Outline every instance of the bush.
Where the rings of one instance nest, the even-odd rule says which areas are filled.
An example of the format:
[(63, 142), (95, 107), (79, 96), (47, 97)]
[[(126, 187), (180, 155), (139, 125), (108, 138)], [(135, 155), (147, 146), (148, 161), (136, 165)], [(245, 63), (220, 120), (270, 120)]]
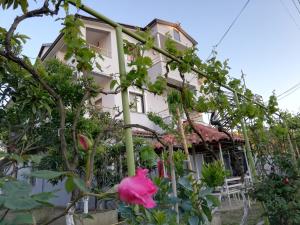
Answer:
[(223, 185), (226, 175), (226, 171), (225, 171), (223, 166), (221, 162), (219, 161), (214, 161), (213, 163), (205, 164), (203, 165), (202, 172), (202, 181), (207, 184), (207, 186), (211, 187), (215, 187)]
[(270, 221), (270, 224), (293, 225), (300, 224), (300, 184), (299, 161), (298, 165), (292, 162), (291, 158), (288, 156), (280, 155), (273, 156), (271, 160), (269, 158), (269, 163), (272, 169), (268, 171), (264, 171), (259, 182), (255, 186), (254, 193), (254, 197), (258, 200), (264, 203), (267, 215)]

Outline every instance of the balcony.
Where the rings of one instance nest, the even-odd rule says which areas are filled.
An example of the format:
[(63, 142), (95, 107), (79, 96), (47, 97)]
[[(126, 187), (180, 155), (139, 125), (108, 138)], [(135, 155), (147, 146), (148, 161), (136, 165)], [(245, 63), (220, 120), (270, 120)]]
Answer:
[(111, 50), (111, 33), (107, 31), (95, 29), (93, 28), (86, 28), (86, 40), (91, 49), (92, 49), (104, 56), (107, 57), (111, 58), (112, 57)]
[(102, 56), (110, 58), (112, 57), (112, 53), (111, 52), (108, 48), (104, 48), (96, 46), (92, 44), (88, 44), (89, 48), (96, 52), (97, 53), (98, 53)]
[[(88, 27), (86, 29), (86, 41), (89, 47), (95, 51), (95, 52), (100, 54), (101, 56), (96, 59), (95, 64), (93, 67), (93, 72), (108, 76), (111, 74), (118, 72), (117, 69), (118, 69), (117, 60), (113, 59), (115, 58), (114, 51), (115, 51), (112, 45), (112, 34), (110, 31), (106, 30), (96, 29)], [(101, 69), (97, 68), (96, 63), (100, 65)]]

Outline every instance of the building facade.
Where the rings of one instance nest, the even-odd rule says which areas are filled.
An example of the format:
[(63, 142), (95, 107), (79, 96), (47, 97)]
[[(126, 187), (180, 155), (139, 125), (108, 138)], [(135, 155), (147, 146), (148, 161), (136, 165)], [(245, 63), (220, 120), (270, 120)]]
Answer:
[[(100, 53), (102, 58), (97, 58), (91, 74), (100, 88), (106, 91), (110, 91), (110, 84), (112, 80), (116, 78), (119, 71), (116, 35), (115, 29), (103, 22), (97, 19), (80, 15), (76, 16), (82, 20), (84, 25), (81, 29), (81, 35), (86, 41), (89, 47)], [(167, 101), (167, 96), (161, 96), (155, 95), (147, 91), (142, 91), (134, 87), (129, 87), (129, 99), (132, 107), (130, 114), (132, 124), (139, 124), (162, 133), (164, 132), (147, 118), (147, 113), (152, 112), (161, 116), (166, 122), (170, 120), (171, 116), (169, 112)], [(154, 38), (156, 47), (164, 48), (164, 44), (169, 36), (175, 41), (177, 49), (183, 50), (189, 47), (194, 47), (198, 44), (190, 35), (186, 33), (178, 23), (173, 23), (158, 19), (154, 19), (144, 27), (136, 27), (131, 25), (121, 24), (125, 27), (133, 31), (140, 30), (144, 31), (149, 30)], [(221, 141), (226, 145), (230, 145), (226, 136), (217, 134), (218, 130), (208, 130), (215, 128), (208, 127), (204, 124), (204, 120), (208, 123), (207, 116), (199, 113), (191, 113), (192, 119), (205, 132), (211, 143), (211, 148), (217, 152), (222, 160), (226, 169), (230, 169), (230, 161), (229, 150), (224, 151), (224, 157), (220, 148)], [(52, 58), (56, 58), (73, 67), (72, 58), (66, 61), (64, 57), (66, 49), (61, 33), (52, 44), (43, 44), (41, 48), (38, 56), (44, 61)], [(93, 104), (103, 111), (109, 112), (114, 117), (122, 108), (121, 93), (114, 95), (107, 95), (99, 94), (96, 98), (92, 99)], [(149, 50), (145, 54), (151, 58), (153, 63), (148, 72), (150, 78), (153, 82), (158, 75), (162, 75), (166, 73), (166, 63), (167, 59), (161, 54), (153, 50)], [(200, 179), (202, 163), (211, 161), (211, 157), (208, 152), (204, 152), (199, 140), (196, 144), (191, 142), (197, 152), (191, 155), (193, 167)], [(201, 82), (195, 73), (186, 74), (184, 75), (191, 90), (200, 90)], [(167, 81), (169, 85), (176, 86), (181, 86), (182, 80), (178, 71), (174, 70), (169, 72)], [(133, 43), (137, 43), (137, 41), (123, 33), (123, 39)], [(125, 60), (126, 64), (130, 63), (133, 57), (129, 55), (125, 55)], [(48, 186), (43, 183), (43, 185), (38, 185), (38, 189)], [(65, 199), (58, 204), (65, 205)], [(101, 66), (101, 70), (96, 66), (96, 62)], [(116, 118), (122, 119), (122, 114)], [(130, 68), (127, 64), (127, 72)], [(35, 190), (38, 192), (44, 190)], [(243, 156), (243, 151), (240, 150)]]
[[(114, 28), (94, 18), (77, 15), (77, 17), (83, 21), (84, 25), (81, 29), (82, 36), (86, 41), (88, 45), (96, 51), (100, 53), (103, 59), (97, 58), (96, 62), (101, 66), (101, 70), (95, 65), (91, 75), (99, 86), (105, 91), (110, 91), (110, 84), (114, 77), (119, 71), (116, 38), (116, 33)], [(166, 96), (158, 96), (146, 91), (142, 91), (133, 87), (129, 87), (129, 98), (131, 105), (131, 122), (134, 124), (140, 124), (155, 130), (160, 131), (159, 127), (155, 126), (147, 117), (147, 113), (151, 112), (156, 113), (166, 120), (170, 119)], [(186, 48), (196, 46), (197, 42), (181, 28), (180, 24), (173, 23), (157, 19), (155, 19), (144, 27), (136, 27), (131, 25), (121, 24), (129, 29), (142, 31), (149, 30), (154, 38), (156, 46), (163, 48), (168, 35), (176, 42), (177, 48), (182, 50)], [(65, 61), (64, 57), (66, 50), (62, 35), (59, 35), (55, 41), (51, 44), (45, 44), (40, 48), (39, 56), (43, 61), (54, 57), (72, 66), (72, 59)], [(122, 109), (121, 94), (114, 95), (106, 95), (100, 94), (93, 100), (94, 104), (102, 110), (110, 112), (113, 117), (118, 111)], [(166, 60), (163, 55), (153, 50), (151, 50), (144, 53), (152, 59), (153, 64), (148, 73), (151, 80), (154, 81), (157, 76), (165, 73)], [(196, 90), (201, 86), (196, 74), (190, 74), (186, 74), (186, 78), (189, 84), (191, 89)], [(178, 71), (170, 71), (168, 77), (168, 83), (177, 86), (181, 85), (181, 79)], [(137, 41), (123, 33), (123, 39), (133, 43), (137, 43)], [(131, 62), (133, 56), (125, 55), (125, 59), (126, 65)], [(201, 114), (197, 114), (195, 119), (202, 120)], [(129, 65), (126, 70), (130, 70)], [(120, 114), (120, 119), (123, 117)]]

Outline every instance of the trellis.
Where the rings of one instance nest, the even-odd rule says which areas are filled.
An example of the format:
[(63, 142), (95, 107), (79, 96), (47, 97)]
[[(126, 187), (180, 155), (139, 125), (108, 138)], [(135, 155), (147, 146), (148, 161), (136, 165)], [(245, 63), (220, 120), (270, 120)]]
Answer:
[[(89, 7), (83, 4), (78, 5), (75, 0), (69, 0), (68, 2), (74, 6), (78, 8), (115, 28), (116, 34), (117, 49), (118, 55), (118, 59), (120, 78), (121, 86), (126, 74), (126, 68), (124, 56), (124, 49), (123, 42), (122, 33), (124, 33), (145, 45), (146, 39), (126, 28), (120, 24), (115, 22), (109, 18), (96, 11)], [(130, 124), (130, 111), (128, 97), (128, 88), (123, 88), (121, 92), (122, 100), (123, 116), (125, 127), (125, 141), (127, 158), (128, 174), (132, 177), (135, 173), (135, 165), (133, 143), (132, 132), (131, 127), (126, 127), (126, 125)], [(245, 141), (246, 153), (248, 160), (250, 169), (253, 176), (255, 179), (256, 175), (255, 164), (251, 148), (246, 125), (244, 118), (240, 121), (243, 134)], [(244, 95), (238, 91), (224, 84), (218, 84), (222, 87), (233, 93), (235, 104), (239, 107), (241, 98), (251, 102), (265, 109), (267, 108), (262, 104)], [(160, 48), (156, 46), (152, 46), (152, 49), (173, 60), (179, 63), (183, 63), (183, 61), (165, 50)], [(288, 132), (287, 138), (289, 145), (289, 152), (295, 160), (295, 152), (291, 140), (289, 133)], [(199, 75), (209, 79), (209, 76), (196, 68), (192, 68), (192, 71)], [(283, 117), (279, 113), (275, 114), (280, 117), (283, 121), (283, 125), (287, 128), (286, 124)]]

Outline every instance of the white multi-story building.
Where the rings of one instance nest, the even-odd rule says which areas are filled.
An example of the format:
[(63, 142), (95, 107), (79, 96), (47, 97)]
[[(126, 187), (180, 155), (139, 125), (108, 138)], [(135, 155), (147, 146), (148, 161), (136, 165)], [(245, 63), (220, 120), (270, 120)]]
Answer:
[[(92, 75), (99, 86), (107, 91), (110, 89), (110, 83), (113, 78), (113, 75), (118, 74), (119, 70), (116, 39), (116, 33), (114, 28), (99, 20), (94, 18), (78, 15), (77, 17), (83, 21), (84, 25), (81, 31), (84, 38), (89, 46), (100, 53), (104, 59), (97, 59), (98, 64), (101, 66), (101, 71), (95, 66), (92, 72)], [(166, 100), (166, 96), (161, 96), (155, 95), (146, 91), (143, 92), (135, 87), (129, 87), (129, 98), (132, 105), (131, 110), (131, 122), (134, 124), (139, 124), (156, 130), (160, 130), (147, 117), (147, 112), (153, 112), (158, 114), (167, 120), (170, 116)], [(167, 35), (172, 37), (175, 41), (178, 49), (183, 49), (197, 45), (197, 42), (188, 34), (184, 31), (178, 23), (173, 23), (158, 19), (154, 19), (149, 24), (144, 27), (138, 27), (130, 25), (122, 24), (125, 27), (132, 30), (149, 30), (155, 39), (155, 43), (158, 47), (163, 48)], [(68, 64), (72, 64), (70, 59), (67, 63), (64, 59), (66, 49), (61, 33), (52, 44), (45, 44), (40, 48), (39, 57), (44, 60), (54, 57), (63, 61)], [(104, 111), (109, 111), (113, 116), (117, 110), (122, 108), (121, 95), (120, 93), (116, 95), (100, 95), (93, 100), (95, 104)], [(166, 61), (165, 57), (161, 54), (153, 50), (145, 52), (151, 58), (154, 63), (148, 72), (151, 79), (155, 80), (156, 76), (164, 74)], [(182, 83), (178, 71), (170, 71), (167, 83), (178, 86)], [(200, 82), (195, 74), (186, 74), (186, 78), (189, 83), (191, 89), (199, 89)], [(132, 43), (137, 43), (137, 41), (125, 34), (122, 35), (124, 39)], [(132, 57), (126, 54), (125, 59), (126, 64), (130, 62)], [(130, 69), (127, 65), (128, 71)]]
[[(114, 77), (119, 71), (116, 35), (115, 29), (107, 24), (97, 19), (80, 15), (76, 16), (83, 21), (83, 25), (81, 32), (88, 45), (102, 55), (103, 59), (97, 58), (97, 62), (101, 67), (100, 71), (95, 64), (92, 74), (99, 87), (106, 91), (110, 91), (110, 84)], [(166, 96), (158, 96), (146, 91), (142, 91), (133, 87), (129, 87), (129, 99), (132, 105), (130, 115), (132, 124), (139, 124), (155, 130), (161, 133), (161, 129), (151, 122), (147, 117), (147, 113), (152, 112), (156, 113), (167, 121), (170, 119), (170, 115)], [(183, 50), (188, 47), (196, 46), (197, 42), (187, 33), (182, 28), (179, 23), (173, 23), (158, 19), (154, 19), (144, 27), (140, 27), (124, 24), (121, 25), (133, 31), (140, 30), (144, 31), (149, 29), (153, 36), (157, 47), (164, 48), (164, 43), (170, 35), (174, 40), (178, 49)], [(225, 146), (231, 145), (230, 140), (224, 133), (220, 132), (216, 129), (203, 124), (203, 116), (199, 113), (191, 113), (192, 120), (196, 123), (200, 131), (204, 134), (205, 138), (213, 150), (217, 152), (222, 160), (226, 168), (234, 174), (231, 168), (229, 149), (222, 151), (220, 147), (221, 143)], [(62, 34), (60, 34), (52, 44), (43, 44), (38, 55), (43, 61), (52, 58), (57, 58), (67, 64), (72, 65), (72, 60), (65, 61), (64, 57), (66, 50)], [(95, 105), (104, 111), (110, 112), (113, 116), (122, 106), (121, 93), (114, 95), (105, 95), (99, 94), (93, 101)], [(153, 50), (149, 50), (145, 54), (151, 58), (153, 62), (152, 66), (148, 71), (151, 80), (154, 81), (157, 76), (165, 74), (166, 58), (161, 54)], [(203, 161), (209, 162), (213, 160), (210, 153), (204, 151), (201, 141), (192, 144), (196, 146), (195, 151), (192, 156), (192, 162), (194, 170), (200, 175)], [(192, 90), (199, 90), (201, 83), (196, 74), (184, 74), (188, 84)], [(181, 86), (182, 80), (178, 71), (169, 71), (167, 83), (172, 86)], [(123, 39), (136, 44), (136, 40), (123, 33)], [(125, 60), (126, 64), (131, 62), (133, 56), (125, 55)], [(58, 204), (65, 204), (65, 200), (61, 200)], [(242, 156), (243, 151), (239, 150)], [(136, 129), (134, 134), (138, 134)], [(127, 66), (128, 71), (131, 69)]]

